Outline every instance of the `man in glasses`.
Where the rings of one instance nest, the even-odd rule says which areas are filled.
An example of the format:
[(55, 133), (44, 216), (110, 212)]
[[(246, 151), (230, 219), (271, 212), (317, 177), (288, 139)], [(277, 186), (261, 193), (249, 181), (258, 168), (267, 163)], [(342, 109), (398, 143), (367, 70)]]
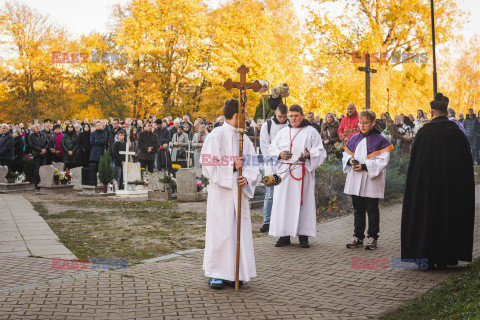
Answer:
[(376, 115), (373, 111), (365, 110), (360, 113), (359, 122), (360, 132), (355, 134), (350, 138), (345, 146), (345, 151), (343, 154), (343, 170), (347, 175), (344, 192), (352, 197), (352, 202), (354, 209), (354, 235), (352, 240), (345, 246), (348, 248), (354, 248), (363, 246), (364, 234), (366, 226), (366, 214), (368, 214), (368, 241), (365, 247), (366, 250), (373, 250), (377, 248), (377, 242), (379, 231), (379, 199), (383, 199), (385, 187), (386, 168), (390, 158), (390, 154), (394, 149), (393, 145), (374, 128)]

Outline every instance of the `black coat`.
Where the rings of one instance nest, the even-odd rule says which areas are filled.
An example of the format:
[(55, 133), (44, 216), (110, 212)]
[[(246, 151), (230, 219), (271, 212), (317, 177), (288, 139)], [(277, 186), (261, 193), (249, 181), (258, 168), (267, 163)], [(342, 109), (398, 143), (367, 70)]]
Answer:
[(81, 166), (88, 166), (91, 149), (90, 138), (91, 132), (89, 131), (84, 131), (79, 134), (78, 139), (78, 147), (77, 160), (77, 164)]
[(8, 132), (8, 133), (0, 135), (0, 160), (5, 160), (12, 161), (14, 158), (14, 144), (13, 137), (12, 133)]
[[(158, 139), (157, 135), (150, 131), (143, 131), (138, 134), (138, 138), (139, 160), (154, 160), (160, 145)], [(147, 151), (149, 147), (153, 148), (151, 153), (148, 153)]]
[(168, 129), (162, 128), (164, 129), (155, 129), (154, 132), (157, 135), (159, 143), (160, 143), (161, 145), (163, 140), (167, 140), (167, 144), (168, 143), (171, 141), (171, 137), (170, 132)]
[(48, 154), (46, 153), (45, 153), (41, 156), (40, 153), (43, 149), (48, 150), (49, 146), (49, 142), (46, 135), (42, 133), (41, 132), (37, 133), (32, 132), (29, 136), (28, 140), (32, 151), (32, 156), (35, 157), (44, 157)]
[(158, 170), (166, 169), (168, 173), (171, 173), (172, 169), (172, 164), (170, 152), (168, 148), (166, 148), (160, 147), (157, 154), (157, 166)]
[(121, 154), (120, 155), (120, 151), (126, 151), (126, 142), (124, 141), (117, 141), (113, 144), (112, 149), (112, 155), (114, 162), (115, 166), (121, 166), (121, 162), (124, 161), (125, 161), (125, 155)]
[(24, 155), (24, 144), (23, 137), (20, 135), (14, 138), (14, 158), (17, 159), (23, 159)]
[(419, 130), (413, 143), (407, 177), (403, 204), (401, 230), (401, 259), (428, 259), (429, 263), (456, 265), (459, 261), (472, 261), (475, 207), (475, 189), (472, 156), (467, 138), (454, 122), (449, 121), (447, 117), (438, 117), (433, 119)]

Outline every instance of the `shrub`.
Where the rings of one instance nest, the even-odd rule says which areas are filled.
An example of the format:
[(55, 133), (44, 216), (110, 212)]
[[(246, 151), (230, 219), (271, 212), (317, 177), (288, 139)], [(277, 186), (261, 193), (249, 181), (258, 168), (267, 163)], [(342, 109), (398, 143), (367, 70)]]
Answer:
[(102, 156), (100, 160), (98, 169), (99, 175), (99, 181), (105, 186), (107, 186), (113, 179), (113, 170), (111, 158), (108, 150), (106, 150)]
[[(317, 213), (320, 215), (327, 215), (334, 213), (337, 215), (342, 214), (347, 211), (351, 211), (350, 197), (344, 194), (346, 175), (343, 171), (341, 160), (334, 158), (325, 161), (320, 168), (316, 169), (316, 184), (315, 188)], [(400, 200), (403, 195), (409, 162), (409, 156), (403, 156), (400, 149), (396, 149), (391, 155), (386, 174), (385, 199), (389, 201), (394, 200)]]

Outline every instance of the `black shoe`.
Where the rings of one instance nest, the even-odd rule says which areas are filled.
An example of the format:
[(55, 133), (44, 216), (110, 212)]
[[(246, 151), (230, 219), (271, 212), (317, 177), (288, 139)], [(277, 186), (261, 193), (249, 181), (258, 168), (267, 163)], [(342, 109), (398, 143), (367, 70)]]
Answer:
[(263, 224), (261, 228), (260, 227), (260, 232), (264, 233), (269, 232), (269, 224)]
[(34, 189), (36, 190), (40, 190), (40, 187), (36, 186), (35, 187)]
[(346, 244), (346, 248), (354, 248), (358, 247), (363, 246), (363, 240), (356, 237), (354, 237), (350, 242)]
[[(234, 289), (235, 285), (235, 281), (223, 280), (223, 282), (226, 286), (231, 287), (233, 287)], [(239, 280), (239, 287), (243, 286), (243, 281)]]
[(283, 236), (285, 237), (280, 237), (276, 243), (275, 242), (275, 247), (281, 247), (286, 246), (291, 244), (290, 240), (290, 236)]
[(310, 247), (308, 239), (308, 236), (299, 235), (300, 247), (303, 248), (308, 248)]

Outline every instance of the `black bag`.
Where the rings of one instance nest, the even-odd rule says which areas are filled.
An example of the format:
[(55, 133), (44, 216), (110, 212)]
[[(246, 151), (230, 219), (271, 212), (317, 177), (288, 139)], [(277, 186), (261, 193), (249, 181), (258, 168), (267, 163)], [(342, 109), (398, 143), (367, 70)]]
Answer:
[(176, 154), (177, 158), (178, 160), (178, 158), (182, 159), (186, 159), (186, 150), (184, 149), (178, 149)]

